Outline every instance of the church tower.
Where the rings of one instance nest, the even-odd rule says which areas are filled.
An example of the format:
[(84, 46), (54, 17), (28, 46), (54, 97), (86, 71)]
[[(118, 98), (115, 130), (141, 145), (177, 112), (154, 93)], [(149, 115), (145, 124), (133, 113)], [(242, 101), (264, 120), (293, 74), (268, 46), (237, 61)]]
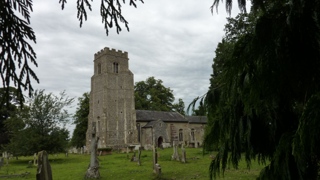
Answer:
[(95, 131), (95, 136), (99, 137), (98, 148), (104, 148), (108, 147), (119, 148), (124, 148), (137, 142), (136, 125), (136, 116), (134, 100), (134, 81), (133, 74), (129, 69), (128, 60), (129, 62), (128, 54), (127, 52), (117, 51), (114, 49), (110, 49), (106, 47), (94, 55), (94, 74), (91, 79), (90, 106), (88, 121), (88, 128), (86, 136), (86, 146), (90, 147), (92, 132)]

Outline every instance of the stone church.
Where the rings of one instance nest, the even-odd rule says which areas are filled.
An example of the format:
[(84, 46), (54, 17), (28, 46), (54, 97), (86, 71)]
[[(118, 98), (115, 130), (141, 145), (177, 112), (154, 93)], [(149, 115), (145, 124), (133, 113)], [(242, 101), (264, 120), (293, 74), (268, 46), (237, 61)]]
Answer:
[(178, 142), (187, 146), (194, 147), (202, 146), (202, 141), (204, 134), (204, 129), (207, 120), (205, 116), (184, 116), (176, 112), (169, 112), (142, 110), (135, 110), (134, 91), (134, 75), (129, 69), (129, 60), (127, 52), (118, 51), (106, 47), (98, 52), (94, 56), (94, 74), (91, 78), (90, 107), (88, 121), (88, 128), (86, 136), (86, 146), (89, 148), (93, 132), (99, 139), (98, 144), (98, 148), (105, 148), (109, 147), (122, 149), (128, 147), (137, 147), (142, 146), (146, 149), (151, 149), (153, 145), (160, 147), (170, 147), (174, 141)]

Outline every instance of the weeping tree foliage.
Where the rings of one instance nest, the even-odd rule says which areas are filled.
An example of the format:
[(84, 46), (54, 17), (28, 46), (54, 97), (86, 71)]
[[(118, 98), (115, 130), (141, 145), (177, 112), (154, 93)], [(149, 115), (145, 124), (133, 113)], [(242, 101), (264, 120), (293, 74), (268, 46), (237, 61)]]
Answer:
[[(320, 135), (320, 122), (319, 118), (320, 104), (320, 52), (319, 37), (320, 29), (319, 24), (320, 2), (315, 0), (287, 1), (282, 0), (272, 1), (252, 0), (252, 10), (250, 14), (240, 14), (235, 19), (229, 18), (225, 29), (226, 35), (216, 49), (211, 80), (211, 85), (206, 95), (195, 100), (203, 100), (208, 113), (208, 123), (203, 147), (207, 150), (218, 149), (218, 153), (210, 166), (211, 178), (226, 170), (229, 164), (236, 168), (241, 158), (246, 159), (248, 167), (253, 159), (257, 159), (262, 163), (268, 162), (257, 179), (319, 179), (320, 151), (319, 139)], [(227, 0), (226, 5), (229, 12), (232, 6), (232, 0)], [(245, 8), (245, 1), (239, 0), (240, 9)], [(213, 6), (218, 6), (220, 0), (215, 0)]]
[[(39, 79), (33, 70), (32, 66), (38, 67), (36, 60), (36, 53), (33, 49), (31, 43), (36, 43), (36, 37), (35, 33), (30, 25), (31, 21), (30, 13), (33, 11), (33, 4), (32, 0), (0, 0), (0, 8), (1, 6), (0, 14), (1, 18), (0, 23), (1, 30), (0, 31), (0, 42), (1, 46), (0, 59), (0, 74), (2, 82), (2, 86), (6, 91), (6, 96), (9, 96), (10, 92), (10, 86), (14, 86), (17, 87), (17, 96), (23, 99), (23, 90), (27, 90), (30, 97), (33, 91), (32, 82), (33, 80), (39, 83)], [(125, 0), (101, 0), (100, 12), (106, 33), (108, 36), (109, 29), (115, 27), (118, 34), (122, 30), (121, 23), (123, 23), (129, 32), (128, 22), (122, 14), (122, 6), (125, 2)], [(92, 11), (90, 0), (77, 0), (77, 17), (80, 23), (80, 27), (82, 26), (83, 22), (87, 20), (87, 10)], [(59, 0), (59, 1), (63, 10), (68, 0)], [(129, 5), (132, 6), (137, 7), (136, 0), (129, 0)], [(139, 0), (142, 4), (144, 0)]]

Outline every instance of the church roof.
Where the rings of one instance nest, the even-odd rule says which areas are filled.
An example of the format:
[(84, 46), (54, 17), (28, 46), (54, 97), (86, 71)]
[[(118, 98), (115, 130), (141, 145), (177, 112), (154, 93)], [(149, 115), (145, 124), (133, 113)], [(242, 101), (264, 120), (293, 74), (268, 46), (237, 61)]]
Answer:
[(136, 110), (136, 121), (139, 122), (150, 122), (151, 124), (149, 125), (154, 125), (152, 124), (156, 122), (151, 123), (153, 121), (160, 120), (164, 122), (180, 122), (194, 124), (206, 124), (207, 122), (207, 117), (205, 116), (186, 116), (186, 117), (177, 112), (169, 112), (161, 111), (141, 110)]
[(205, 116), (187, 116), (186, 118), (189, 123), (192, 124), (206, 124), (207, 122), (207, 117)]
[(157, 120), (155, 120), (153, 121), (148, 122), (145, 126), (141, 127), (143, 128), (147, 128), (154, 127), (155, 124), (163, 122), (160, 120), (155, 121)]
[(185, 120), (185, 117), (179, 113), (175, 112), (154, 111), (149, 110), (136, 110), (136, 120), (137, 122), (161, 120), (164, 122), (182, 122), (186, 123), (188, 122), (186, 118)]

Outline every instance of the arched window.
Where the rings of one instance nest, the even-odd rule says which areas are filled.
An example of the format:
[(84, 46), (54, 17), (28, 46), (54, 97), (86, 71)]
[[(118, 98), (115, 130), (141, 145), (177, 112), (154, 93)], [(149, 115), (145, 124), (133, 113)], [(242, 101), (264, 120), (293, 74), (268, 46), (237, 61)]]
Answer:
[(113, 64), (113, 71), (114, 73), (118, 73), (119, 69), (119, 64), (115, 62)]
[(194, 141), (195, 139), (194, 129), (191, 129), (191, 141)]
[(181, 129), (179, 129), (179, 141), (183, 141), (183, 130)]

